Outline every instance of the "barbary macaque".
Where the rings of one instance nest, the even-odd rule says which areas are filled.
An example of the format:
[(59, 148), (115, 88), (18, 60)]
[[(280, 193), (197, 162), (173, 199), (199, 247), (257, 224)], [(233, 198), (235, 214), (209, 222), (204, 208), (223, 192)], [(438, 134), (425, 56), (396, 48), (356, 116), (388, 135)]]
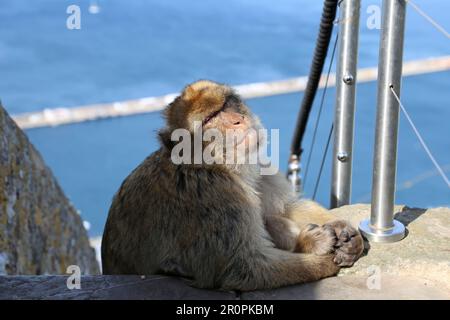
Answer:
[[(165, 110), (166, 125), (159, 133), (161, 147), (142, 162), (124, 181), (113, 199), (102, 241), (103, 274), (171, 274), (190, 278), (196, 287), (244, 291), (273, 288), (312, 281), (336, 275), (340, 268), (351, 266), (363, 252), (363, 238), (347, 221), (336, 220), (321, 206), (311, 201), (297, 199), (283, 174), (261, 174), (261, 163), (236, 162), (239, 155), (224, 160), (231, 151), (244, 150), (244, 155), (255, 154), (264, 144), (263, 138), (254, 133), (262, 127), (258, 119), (230, 87), (203, 79), (189, 85)], [(206, 133), (210, 129), (215, 130), (215, 138), (201, 139), (201, 151), (180, 150), (179, 142), (193, 149), (199, 129)], [(177, 129), (188, 134), (189, 141), (176, 141), (180, 135)], [(224, 139), (229, 131), (240, 134), (237, 139)], [(213, 161), (204, 159), (206, 148)]]

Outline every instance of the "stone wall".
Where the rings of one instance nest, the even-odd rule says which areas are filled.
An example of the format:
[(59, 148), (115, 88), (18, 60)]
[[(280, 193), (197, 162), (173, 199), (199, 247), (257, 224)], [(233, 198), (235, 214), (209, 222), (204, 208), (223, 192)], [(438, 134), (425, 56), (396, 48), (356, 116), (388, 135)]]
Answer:
[(83, 274), (99, 274), (99, 268), (95, 258), (94, 250), (90, 247), (88, 237), (80, 216), (66, 197), (51, 171), (45, 164), (41, 156), (28, 139), (0, 105), (0, 274), (64, 274), (68, 265), (79, 265)]

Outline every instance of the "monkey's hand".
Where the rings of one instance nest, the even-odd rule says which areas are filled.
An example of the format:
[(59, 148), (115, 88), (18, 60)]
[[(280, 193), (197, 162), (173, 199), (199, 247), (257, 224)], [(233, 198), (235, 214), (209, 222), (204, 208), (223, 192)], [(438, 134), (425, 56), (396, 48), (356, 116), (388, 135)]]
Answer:
[(349, 267), (353, 265), (358, 259), (361, 255), (364, 249), (364, 242), (362, 237), (358, 230), (354, 228), (346, 221), (341, 220), (337, 220), (325, 224), (321, 227), (328, 229), (332, 229), (335, 234), (336, 241), (334, 245), (335, 251), (335, 256), (334, 261), (338, 266), (345, 267)]
[(303, 229), (302, 229), (297, 239), (297, 244), (294, 252), (309, 253), (317, 255), (325, 255), (330, 254), (335, 252), (335, 248), (337, 244), (337, 239), (335, 231), (333, 227), (325, 225), (323, 226), (319, 226), (316, 224), (309, 224)]

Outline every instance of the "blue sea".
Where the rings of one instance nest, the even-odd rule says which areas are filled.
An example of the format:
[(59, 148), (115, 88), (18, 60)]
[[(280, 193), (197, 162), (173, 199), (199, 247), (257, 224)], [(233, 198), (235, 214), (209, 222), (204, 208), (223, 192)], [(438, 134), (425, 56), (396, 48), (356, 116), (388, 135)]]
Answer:
[[(302, 76), (308, 73), (323, 1), (311, 0), (230, 0), (226, 1), (208, 0), (197, 1), (171, 0), (105, 0), (95, 1), (38, 0), (0, 0), (0, 98), (7, 111), (12, 114), (56, 107), (69, 107), (161, 95), (178, 91), (186, 84), (200, 78), (207, 78), (232, 85)], [(123, 179), (149, 154), (159, 147), (154, 133), (164, 124), (159, 112), (142, 115), (76, 124), (52, 128), (31, 129), (26, 132), (58, 179), (66, 194), (81, 212), (82, 218), (90, 223), (90, 236), (101, 235), (112, 197)], [(403, 78), (402, 100), (436, 157), (449, 175), (450, 168), (450, 71)], [(450, 191), (435, 170), (405, 119), (401, 116), (400, 127), (396, 203), (419, 207), (450, 206)], [(355, 136), (352, 203), (370, 202), (376, 97), (376, 81), (358, 85)], [(285, 171), (292, 134), (302, 93), (247, 100), (248, 105), (258, 114), (267, 128), (280, 129), (280, 169)], [(412, 9), (408, 7), (404, 61), (450, 55), (450, 41)], [(335, 88), (330, 88), (327, 93), (305, 192), (311, 198), (333, 113)], [(368, 29), (366, 22), (370, 15), (367, 11), (370, 5), (382, 6), (379, 0), (362, 0), (359, 67), (377, 66), (379, 29)], [(450, 31), (450, 0), (415, 0), (416, 4)], [(330, 157), (328, 157), (320, 184), (317, 200), (328, 207), (330, 184)], [(68, 5), (78, 5), (81, 10), (81, 30), (69, 30), (66, 26)], [(317, 98), (305, 139), (305, 150), (309, 150), (319, 99)], [(89, 13), (89, 6), (96, 3), (101, 10), (96, 14)]]

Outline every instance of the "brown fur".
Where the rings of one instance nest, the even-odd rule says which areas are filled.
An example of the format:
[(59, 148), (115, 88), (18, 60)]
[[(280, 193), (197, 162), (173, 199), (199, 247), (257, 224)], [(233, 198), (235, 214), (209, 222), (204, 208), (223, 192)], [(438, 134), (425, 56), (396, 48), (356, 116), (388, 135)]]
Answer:
[[(113, 199), (103, 237), (102, 248), (103, 273), (108, 274), (152, 274), (159, 273), (174, 274), (192, 278), (193, 284), (199, 287), (244, 290), (264, 289), (316, 280), (336, 274), (341, 265), (351, 265), (362, 253), (362, 239), (357, 231), (344, 222), (329, 222), (330, 216), (325, 209), (310, 201), (298, 201), (291, 192), (289, 185), (281, 174), (273, 176), (262, 176), (249, 165), (230, 167), (226, 165), (175, 165), (170, 158), (170, 131), (180, 127), (189, 129), (193, 120), (201, 120), (213, 111), (220, 110), (229, 96), (234, 96), (233, 107), (257, 127), (257, 120), (229, 87), (209, 81), (200, 81), (186, 87), (181, 95), (165, 111), (167, 126), (160, 132), (162, 147), (146, 159), (127, 177)], [(328, 224), (313, 228), (307, 227), (309, 223)]]

